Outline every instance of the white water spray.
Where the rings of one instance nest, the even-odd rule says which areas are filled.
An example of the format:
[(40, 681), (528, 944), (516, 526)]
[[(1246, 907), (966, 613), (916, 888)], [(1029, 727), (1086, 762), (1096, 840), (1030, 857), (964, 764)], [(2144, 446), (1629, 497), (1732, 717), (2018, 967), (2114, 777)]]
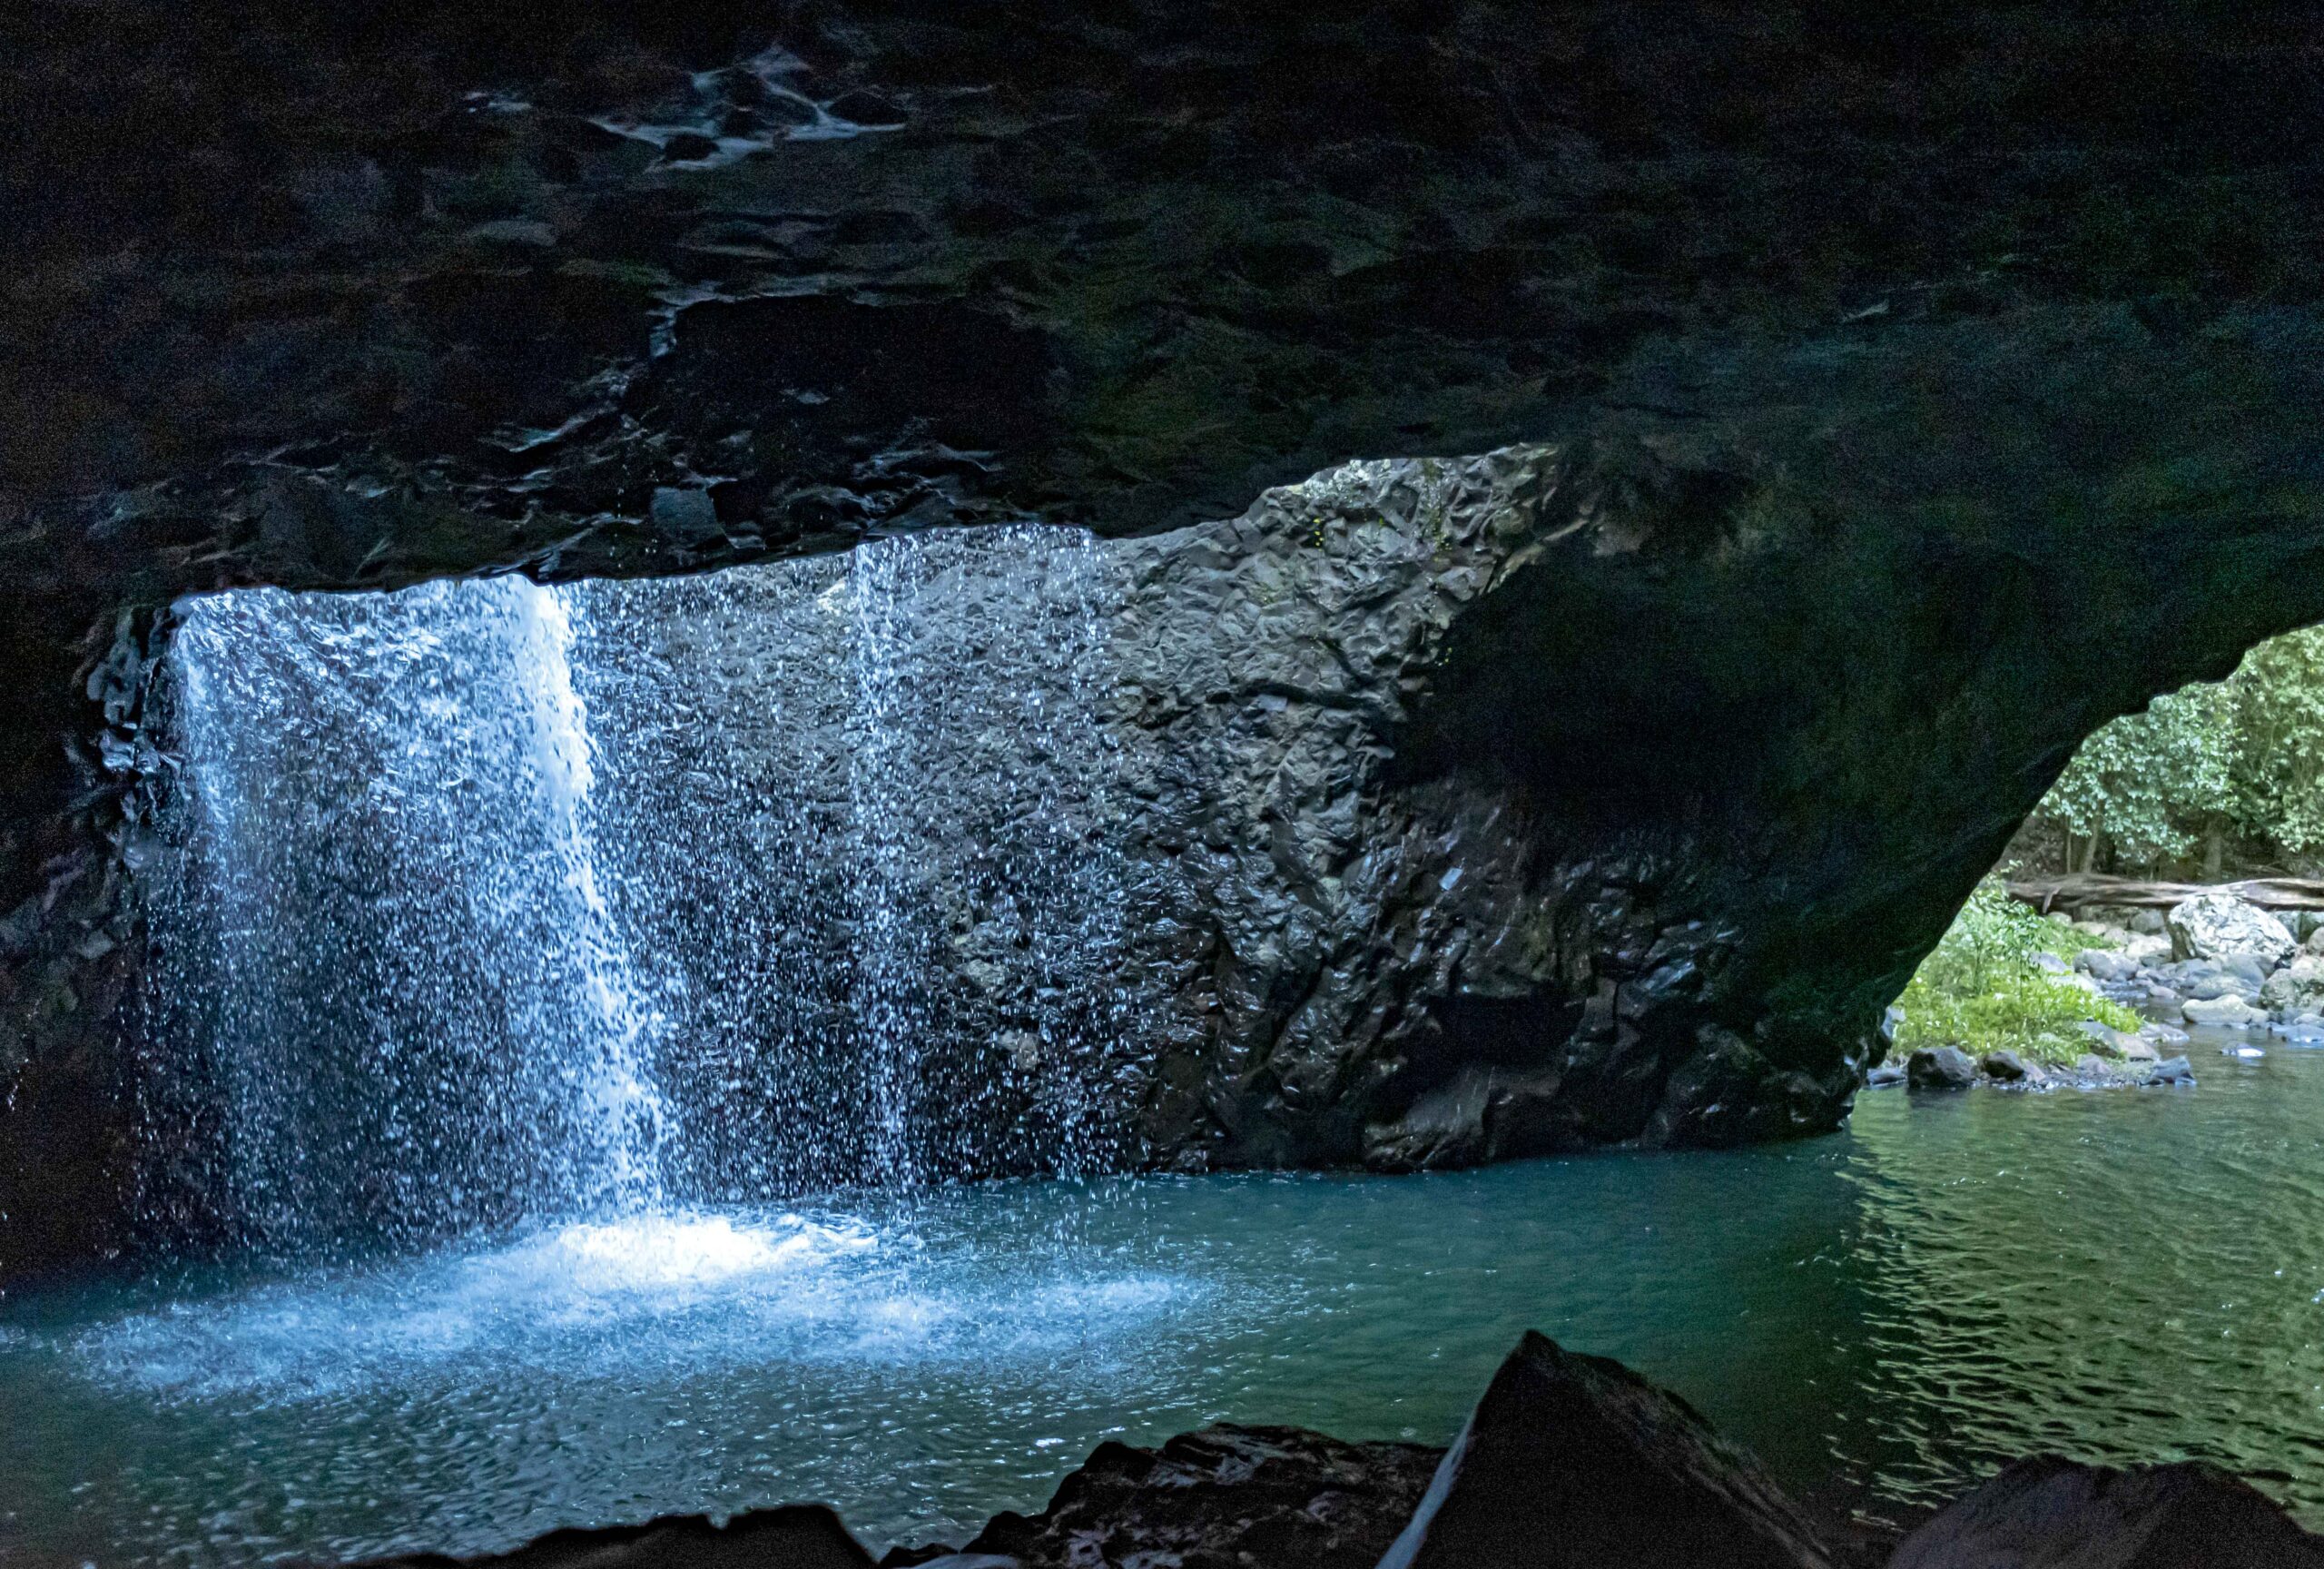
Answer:
[(171, 660), (180, 784), (160, 817), (177, 849), (150, 889), (164, 1035), (179, 1043), (177, 1105), (220, 1130), (209, 1180), (255, 1238), (296, 1252), (336, 1251), (527, 1221), (606, 1220), (861, 1185), (907, 1189), (951, 1176), (1105, 1169), (1135, 1056), (1118, 987), (1124, 869), (1108, 840), (1111, 744), (1095, 706), (1106, 685), (1104, 552), (1084, 535), (1031, 526), (882, 541), (842, 557), (669, 581), (537, 586), (518, 578), (436, 584), (389, 595), (225, 594), (185, 602)]
[(571, 609), (556, 591), (517, 580), (519, 615), (513, 622), (516, 682), (531, 704), (534, 772), (539, 782), (549, 840), (571, 907), (571, 947), (580, 1040), (563, 1072), (578, 1100), (576, 1122), (584, 1143), (574, 1188), (591, 1209), (634, 1210), (659, 1207), (666, 1197), (660, 1156), (668, 1110), (654, 1079), (653, 1055), (666, 1022), (637, 989), (626, 944), (599, 885), (598, 857), (589, 806), (595, 778), (587, 709), (574, 686), (571, 660), (575, 632)]

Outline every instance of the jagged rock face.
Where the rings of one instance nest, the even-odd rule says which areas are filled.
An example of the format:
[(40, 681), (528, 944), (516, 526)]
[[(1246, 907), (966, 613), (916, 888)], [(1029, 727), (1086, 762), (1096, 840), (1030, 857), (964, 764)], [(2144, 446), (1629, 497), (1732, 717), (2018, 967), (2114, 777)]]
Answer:
[(1122, 553), (1128, 587), (1115, 636), (1130, 812), (1125, 835), (1143, 877), (1146, 985), (1158, 978), (1174, 1002), (1148, 1131), (1157, 1158), (1179, 1164), (1353, 1162), (1390, 1169), (1460, 1164), (1638, 1138), (1653, 1144), (1724, 1142), (1835, 1127), (1873, 1047), (1869, 1021), (1794, 1031), (1813, 1049), (1797, 1051), (1758, 996), (1726, 986), (1770, 933), (1708, 894), (1711, 877), (1747, 878), (1743, 867), (1713, 868), (1714, 847), (1648, 833), (1610, 833), (1498, 769), (1437, 764), (1414, 736), (1467, 723), (1438, 706), (1462, 682), (1462, 630), (1537, 574), (1560, 572), (1578, 540), (1572, 466), (1556, 450), (1523, 448), (1470, 461), (1359, 463), (1267, 496), (1243, 518), (1138, 541)]
[[(1000, 1515), (962, 1551), (966, 1559), (1036, 1569), (1099, 1563), (1263, 1563), (1283, 1569), (1372, 1569), (1419, 1500), (1440, 1452), (1413, 1444), (1352, 1444), (1295, 1428), (1220, 1426), (1177, 1436), (1152, 1451), (1108, 1442), (1062, 1483), (1047, 1508), (1033, 1517)], [(905, 1550), (890, 1555), (886, 1564), (948, 1562)]]
[[(1553, 442), (1556, 498), (1508, 555), (1463, 543), (1487, 574), (1415, 666), (1380, 656), (1354, 707), (1321, 685), (1263, 691), (1150, 637), (1167, 676), (1236, 695), (1224, 712), (1147, 710), (1157, 740), (1190, 758), (1152, 800), (1189, 890), (1172, 974), (1199, 1011), (1151, 1122), (1157, 1148), (1420, 1165), (1613, 1137), (1703, 1142), (1829, 1126), (1885, 1001), (2083, 733), (2273, 632), (2324, 617), (2317, 101), (2302, 7), (2189, 8), (2127, 20), (2060, 7), (1966, 7), (1866, 23), (1856, 7), (1401, 6), (961, 8), (911, 0), (786, 5), (428, 7), (333, 22), (261, 0), (202, 10), (132, 3), (26, 10), (5, 25), (13, 275), (0, 300), (0, 1269), (109, 1246), (128, 1175), (120, 1001), (136, 992), (138, 930), (120, 897), (118, 727), (133, 717), (153, 610), (182, 591), (256, 582), (334, 588), (514, 567), (547, 577), (672, 572), (850, 543), (868, 528), (1038, 514), (1128, 536), (1236, 514), (1260, 488), (1359, 457)], [(1264, 548), (1219, 586), (1295, 675), (1350, 626), (1319, 602), (1313, 637), (1264, 626)], [(1279, 800), (1227, 788), (1241, 761), (1283, 761)]]

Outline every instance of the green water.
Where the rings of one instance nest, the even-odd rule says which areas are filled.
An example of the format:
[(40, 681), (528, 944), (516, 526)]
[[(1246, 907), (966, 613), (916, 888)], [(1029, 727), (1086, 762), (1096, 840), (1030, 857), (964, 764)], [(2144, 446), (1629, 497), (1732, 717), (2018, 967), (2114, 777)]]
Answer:
[(173, 1280), (9, 1300), (0, 1310), (0, 1555), (11, 1563), (242, 1563), (290, 1555), (497, 1548), (553, 1526), (817, 1498), (834, 1503), (871, 1542), (961, 1536), (997, 1508), (1034, 1506), (1103, 1437), (1145, 1442), (1214, 1419), (1296, 1422), (1351, 1436), (1445, 1440), (1500, 1356), (1525, 1327), (1629, 1362), (1679, 1390), (1806, 1495), (1876, 1513), (1941, 1497), (2005, 1455), (2046, 1448), (2115, 1462), (2202, 1456), (2240, 1470), (2324, 1525), (2324, 1053), (2284, 1050), (2240, 1064), (2198, 1041), (2196, 1090), (1864, 1099), (1848, 1133), (1785, 1149), (1661, 1157), (1611, 1155), (1417, 1178), (1246, 1177), (990, 1187), (941, 1193), (909, 1209), (847, 1202), (556, 1229), (359, 1268)]

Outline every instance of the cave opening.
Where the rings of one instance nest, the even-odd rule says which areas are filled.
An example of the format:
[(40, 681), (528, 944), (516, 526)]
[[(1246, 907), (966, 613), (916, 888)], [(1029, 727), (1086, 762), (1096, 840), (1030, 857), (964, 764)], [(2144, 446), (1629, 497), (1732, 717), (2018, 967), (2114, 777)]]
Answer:
[[(1142, 1119), (1174, 1069), (1148, 943), (1179, 939), (1137, 912), (1155, 868), (1232, 843), (1139, 824), (1156, 754), (1130, 714), (1236, 712), (1262, 735), (1347, 723), (1290, 680), (1187, 706), (1158, 696), (1137, 586), (1179, 553), (1024, 526), (885, 540), (848, 555), (647, 581), (452, 579), (382, 596), (236, 592), (181, 604), (150, 702), (166, 766), (149, 771), (130, 855), (151, 914), (141, 1205), (182, 1243), (173, 1263), (25, 1299), (0, 1339), (0, 1390), (34, 1416), (0, 1438), (39, 1540), (157, 1558), (197, 1540), (221, 1554), (503, 1550), (550, 1525), (824, 1498), (872, 1544), (964, 1540), (1108, 1436), (1139, 1443), (1215, 1420), (1301, 1421), (1355, 1439), (1442, 1444), (1508, 1340), (1531, 1325), (1613, 1352), (1683, 1388), (1818, 1508), (1887, 1519), (1943, 1501), (1982, 1465), (2077, 1430), (2104, 1456), (2187, 1441), (2185, 1418), (2140, 1406), (2093, 1428), (2086, 1391), (2234, 1377), (2255, 1325), (2233, 1308), (2187, 1309), (2275, 1258), (2262, 1192), (2295, 1181), (2305, 1056), (2229, 1064), (2177, 1115), (2130, 1138), (2099, 1097), (1866, 1097), (1840, 1137), (1667, 1159), (1639, 1151), (1561, 1156), (1428, 1177), (1156, 1172)], [(1586, 1008), (1467, 988), (1443, 1002), (1438, 1051), (1493, 1064), (1436, 1096), (1492, 1095), (1587, 1039)], [(2204, 1454), (2255, 1473), (2303, 1414), (2280, 1379), (2194, 1436)], [(2090, 1180), (2075, 1151), (2102, 1135), (2126, 1150), (2096, 1213), (2044, 1200)], [(2149, 1224), (2192, 1186), (2240, 1245)], [(1498, 876), (1451, 818), (1462, 875), (1427, 874), (1439, 896)], [(1385, 1346), (1429, 1345), (1450, 1376), (1417, 1382)], [(2080, 1282), (2128, 1259), (2135, 1280), (2092, 1304)], [(1250, 603), (1277, 613), (1294, 593), (1268, 566)], [(1327, 561), (1303, 505), (1295, 562)], [(2298, 1475), (2280, 1485), (2297, 1507), (2324, 1505)], [(2006, 1389), (1988, 1370), (1996, 1337), (2014, 1358)], [(2190, 1179), (2236, 1150), (2234, 1181)]]
[[(1915, 1569), (1988, 1559), (2324, 1565), (2324, 702), (2157, 698), (2324, 612), (2324, 90), (2312, 5), (1411, 5), (966, 6), (912, 0), (372, 6), (30, 0), (0, 24), (0, 177), (16, 242), (0, 306), (0, 1562), (95, 1566), (371, 1560), (377, 1569), (783, 1562), (884, 1569)], [(2321, 642), (2280, 666), (2275, 696), (2324, 691)]]

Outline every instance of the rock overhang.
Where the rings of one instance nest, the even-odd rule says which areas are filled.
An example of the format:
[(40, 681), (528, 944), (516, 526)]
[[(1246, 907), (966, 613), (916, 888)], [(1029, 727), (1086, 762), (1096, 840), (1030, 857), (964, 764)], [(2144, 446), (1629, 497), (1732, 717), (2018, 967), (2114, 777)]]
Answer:
[[(2317, 153), (2295, 134), (2317, 97), (2292, 7), (2147, 20), (2002, 8), (1866, 25), (1844, 7), (1519, 9), (1288, 6), (1259, 19), (1159, 5), (979, 12), (896, 0), (784, 11), (418, 8), (394, 29), (253, 3), (205, 21), (141, 5), (72, 13), (21, 43), (23, 266), (7, 299), (0, 567), (10, 594), (5, 906), (65, 913), (10, 963), (22, 1041), (105, 1077), (91, 1027), (121, 982), (75, 970), (82, 901), (102, 927), (113, 784), (88, 745), (153, 611), (182, 592), (251, 583), (356, 588), (509, 568), (546, 577), (676, 572), (847, 545), (875, 530), (1037, 515), (1133, 536), (1236, 514), (1262, 489), (1361, 457), (1557, 441), (1563, 529), (1462, 620), (1395, 743), (1399, 790), (1482, 779), (1566, 825), (1546, 864), (1673, 868), (1712, 933), (1751, 933), (1704, 1069), (1747, 1049), (1786, 1073), (1843, 1058), (2083, 733), (2171, 684), (2223, 671), (2251, 640), (2319, 616)], [(1568, 1002), (1536, 1015), (1487, 986), (1472, 999), (1477, 1041), (1574, 1030)], [(1622, 983), (1685, 977), (1647, 942)], [(1485, 1104), (1450, 1068), (1446, 1105)], [(166, 106), (182, 135), (141, 139)]]

